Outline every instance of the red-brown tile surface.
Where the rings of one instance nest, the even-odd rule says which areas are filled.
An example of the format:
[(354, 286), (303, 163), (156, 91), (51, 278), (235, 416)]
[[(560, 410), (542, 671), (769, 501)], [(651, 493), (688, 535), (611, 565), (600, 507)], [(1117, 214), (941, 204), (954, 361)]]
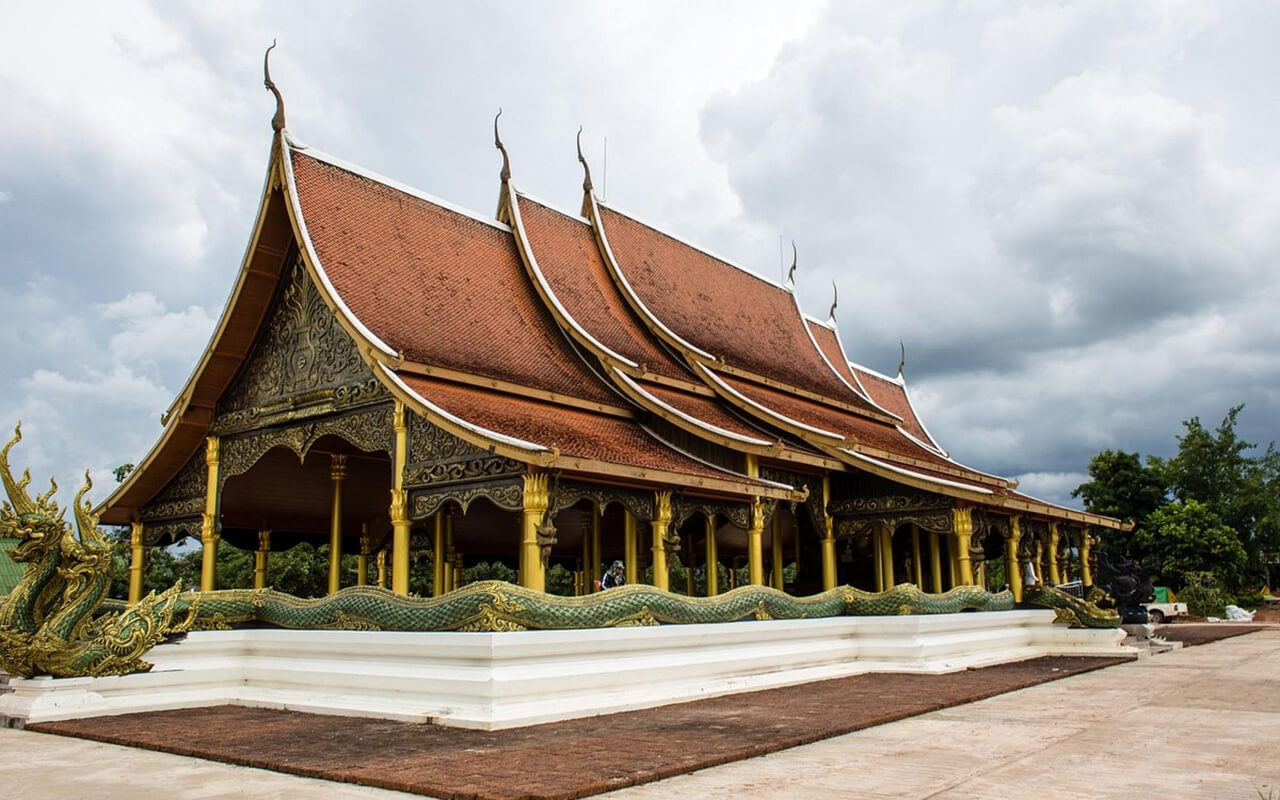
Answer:
[(157, 712), (30, 725), (30, 730), (69, 735), (315, 777), (449, 798), (512, 800), (519, 798), (575, 798), (759, 755), (1126, 661), (1122, 659), (1051, 657), (942, 675), (896, 674), (865, 675), (592, 718), (497, 732), (468, 731), (431, 725), (232, 707)]
[(732, 388), (752, 401), (803, 424), (841, 435), (858, 444), (923, 463), (906, 465), (913, 470), (932, 465), (948, 480), (969, 480), (980, 486), (990, 479), (941, 457), (912, 441), (890, 425), (871, 420), (843, 410), (721, 373), (720, 378)]
[(693, 476), (754, 483), (752, 479), (722, 471), (686, 456), (660, 442), (631, 420), (517, 396), (497, 393), (475, 387), (401, 373), (400, 378), (421, 396), (452, 414), (476, 425), (549, 448), (557, 447), (563, 455), (646, 469), (664, 470)]
[(902, 427), (923, 442), (937, 444), (927, 432), (910, 403), (904, 387), (895, 382), (861, 369), (856, 371), (860, 382), (878, 405), (902, 418)]
[(758, 428), (747, 423), (725, 409), (721, 400), (692, 393), (645, 381), (641, 388), (659, 400), (688, 415), (720, 428), (737, 434), (772, 443), (778, 440), (777, 436), (762, 431)]
[(842, 383), (823, 360), (810, 338), (791, 293), (609, 208), (600, 209), (604, 231), (622, 273), (645, 305), (661, 322), (686, 341), (732, 365), (805, 390), (869, 408), (870, 404)]
[(571, 217), (526, 198), (520, 198), (519, 206), (529, 244), (540, 268), (558, 299), (573, 319), (595, 339), (616, 353), (660, 375), (696, 382), (696, 377), (655, 341), (654, 336), (635, 316), (618, 289), (603, 261), (592, 230), (584, 220)]
[(310, 238), (325, 272), (344, 302), (373, 333), (409, 359), (602, 402), (614, 402), (614, 396), (567, 345), (561, 331), (534, 292), (520, 260), (512, 233), (295, 151), (292, 159), (300, 202)]

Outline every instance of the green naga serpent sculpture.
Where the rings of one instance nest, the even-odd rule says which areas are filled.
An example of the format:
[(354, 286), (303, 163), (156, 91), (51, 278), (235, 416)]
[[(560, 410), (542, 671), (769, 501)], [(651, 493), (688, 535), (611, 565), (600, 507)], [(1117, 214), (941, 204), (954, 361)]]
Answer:
[(9, 499), (0, 508), (0, 536), (19, 540), (9, 555), (15, 562), (26, 564), (22, 578), (0, 606), (0, 669), (23, 678), (45, 673), (57, 677), (113, 675), (144, 671), (151, 667), (140, 657), (161, 640), (188, 627), (196, 614), (175, 625), (173, 616), (178, 607), (178, 585), (159, 595), (153, 592), (136, 605), (120, 613), (94, 616), (106, 597), (110, 579), (111, 548), (102, 535), (84, 497), (92, 485), (89, 475), (73, 501), (78, 536), (72, 535), (63, 510), (52, 500), (58, 485), (52, 481), (49, 492), (32, 499), (25, 489), (30, 483), (29, 471), (15, 481), (9, 466), (9, 452), (22, 439), (20, 425), (0, 453), (0, 475)]
[[(965, 611), (1003, 611), (1015, 608), (1011, 592), (992, 593), (975, 586), (960, 586), (942, 594), (928, 594), (907, 583), (878, 594), (843, 586), (807, 597), (794, 597), (765, 586), (744, 586), (711, 598), (687, 597), (645, 585), (632, 585), (582, 597), (558, 597), (497, 580), (470, 584), (437, 598), (404, 597), (374, 586), (350, 587), (320, 599), (303, 599), (269, 589), (179, 593), (178, 585), (122, 610), (118, 601), (106, 601), (111, 551), (84, 499), (90, 480), (75, 496), (74, 507), (78, 536), (73, 536), (61, 510), (52, 500), (56, 487), (32, 500), (26, 492), (30, 473), (15, 481), (9, 467), (9, 452), (21, 438), (20, 426), (0, 454), (0, 476), (10, 499), (0, 510), (0, 536), (19, 539), (10, 557), (26, 565), (21, 581), (0, 606), (0, 669), (23, 678), (45, 673), (58, 677), (114, 675), (150, 669), (140, 657), (165, 638), (194, 629), (225, 629), (234, 625), (257, 624), (283, 628), (408, 631), (508, 631), (731, 622), (740, 620), (797, 619), (849, 616), (955, 613)], [(1023, 604), (1054, 608), (1059, 621), (1085, 627), (1115, 627), (1119, 619), (1089, 603), (1046, 587), (1028, 587)]]

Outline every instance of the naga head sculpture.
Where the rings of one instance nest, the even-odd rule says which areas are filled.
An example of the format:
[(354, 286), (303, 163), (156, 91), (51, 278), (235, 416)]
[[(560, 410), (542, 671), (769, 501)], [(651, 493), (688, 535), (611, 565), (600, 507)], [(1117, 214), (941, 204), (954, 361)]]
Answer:
[(59, 545), (66, 528), (64, 512), (52, 499), (58, 489), (56, 480), (51, 479), (51, 487), (47, 492), (33, 499), (26, 490), (31, 481), (29, 470), (25, 471), (20, 479), (14, 479), (9, 462), (10, 451), (22, 439), (20, 422), (15, 428), (14, 435), (0, 451), (0, 477), (8, 498), (0, 509), (0, 537), (18, 539), (19, 543), (10, 553), (10, 558), (18, 563), (36, 559), (48, 549)]

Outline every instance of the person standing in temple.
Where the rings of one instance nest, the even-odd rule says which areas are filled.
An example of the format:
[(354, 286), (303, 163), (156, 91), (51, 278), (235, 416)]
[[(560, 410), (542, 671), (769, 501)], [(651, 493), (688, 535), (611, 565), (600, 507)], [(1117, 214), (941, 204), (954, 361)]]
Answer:
[(615, 560), (604, 576), (601, 584), (604, 589), (612, 588), (622, 586), (626, 584), (624, 564), (622, 560)]

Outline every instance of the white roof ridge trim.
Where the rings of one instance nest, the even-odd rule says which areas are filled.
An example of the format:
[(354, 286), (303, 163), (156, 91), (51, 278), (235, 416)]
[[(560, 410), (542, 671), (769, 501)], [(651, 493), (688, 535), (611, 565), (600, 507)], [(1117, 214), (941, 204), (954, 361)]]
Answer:
[(570, 211), (558, 205), (547, 201), (526, 191), (518, 189), (512, 182), (512, 189), (522, 198), (543, 206), (557, 213), (570, 218), (575, 221), (590, 226), (590, 220), (578, 214)]
[(717, 471), (736, 478), (749, 480), (777, 488), (787, 489), (792, 491), (796, 489), (789, 484), (780, 483), (757, 477), (750, 476), (730, 470), (705, 460), (669, 442), (643, 423), (635, 423), (643, 430), (664, 446), (694, 461)]
[(895, 383), (905, 387), (905, 380), (900, 376), (896, 378), (891, 377), (872, 368), (867, 367), (849, 359), (848, 363), (851, 370), (856, 374), (859, 370), (890, 383)]
[(509, 179), (508, 186), (512, 194), (511, 210), (514, 220), (515, 233), (524, 245), (530, 267), (542, 289), (560, 315), (583, 337), (602, 353), (632, 368), (639, 368), (638, 364), (616, 352), (599, 341), (581, 326), (563, 305), (538, 265), (537, 259), (524, 227), (519, 207), (520, 194), (513, 183)]
[[(692, 344), (674, 332), (651, 311), (631, 286), (612, 251), (603, 222), (595, 232), (603, 245), (606, 269), (619, 281), (624, 292), (641, 312), (641, 316), (657, 327), (683, 348), (700, 357), (712, 361), (718, 360), (715, 356)], [(599, 219), (599, 206), (593, 191), (589, 196), (595, 217)]]
[(900, 474), (942, 485), (949, 486), (992, 496), (994, 492), (987, 488), (934, 477), (903, 468), (881, 460), (844, 448), (840, 448), (841, 452), (864, 462), (871, 463)]
[(743, 266), (706, 248), (681, 237), (673, 234), (635, 215), (629, 213), (611, 204), (599, 201), (599, 205), (621, 215), (658, 233), (683, 244), (715, 260), (720, 262), (785, 293), (794, 295), (794, 289), (758, 274)]
[(712, 370), (704, 365), (696, 364), (697, 368), (710, 378), (725, 391), (730, 393), (767, 416), (780, 421), (784, 424), (796, 427), (822, 436), (840, 441), (847, 441), (845, 436), (806, 424), (793, 419), (771, 409), (747, 397), (727, 384)]
[(674, 407), (648, 392), (629, 376), (616, 368), (612, 371), (635, 390), (656, 404), (694, 425), (740, 442), (763, 446), (771, 446), (773, 442), (745, 436), (719, 427), (700, 419), (694, 417)]
[(425, 406), (433, 413), (438, 415), (457, 425), (487, 438), (521, 449), (536, 452), (550, 452), (547, 447), (503, 434), (472, 423), (457, 416), (428, 400), (411, 387), (392, 370), (383, 363), (378, 362), (379, 367), (387, 377), (395, 383), (400, 389), (413, 397)]
[(510, 228), (499, 221), (485, 217), (477, 212), (465, 208), (426, 192), (395, 180), (336, 156), (311, 148), (306, 148), (302, 154), (365, 178), (476, 221), (504, 232), (510, 232)]
[[(909, 431), (899, 425), (895, 426), (900, 433), (917, 445), (934, 454), (951, 461), (945, 452), (933, 445), (923, 441), (916, 437)], [(980, 474), (986, 474), (976, 470), (971, 470)]]
[(388, 356), (398, 358), (399, 354), (366, 326), (350, 309), (332, 284), (314, 248), (305, 219), (305, 214), (298, 195), (296, 181), (293, 170), (288, 142), (282, 136), (281, 145), (283, 150), (282, 157), (286, 178), (286, 188), (294, 208), (303, 243), (310, 261), (314, 266), (321, 283), (323, 291), (327, 293), (334, 304), (351, 325), (372, 344)]
[[(797, 311), (801, 317), (801, 322), (806, 334), (814, 349), (833, 375), (855, 395), (886, 415), (896, 420), (902, 421), (901, 417), (878, 404), (857, 378), (856, 373), (850, 370), (856, 384), (856, 388), (847, 381), (839, 372), (816, 341), (812, 330), (807, 323), (805, 314), (799, 305), (798, 299), (793, 296)], [(831, 326), (827, 328), (835, 338), (841, 356), (847, 363), (848, 359), (841, 342), (836, 324), (833, 319)]]

